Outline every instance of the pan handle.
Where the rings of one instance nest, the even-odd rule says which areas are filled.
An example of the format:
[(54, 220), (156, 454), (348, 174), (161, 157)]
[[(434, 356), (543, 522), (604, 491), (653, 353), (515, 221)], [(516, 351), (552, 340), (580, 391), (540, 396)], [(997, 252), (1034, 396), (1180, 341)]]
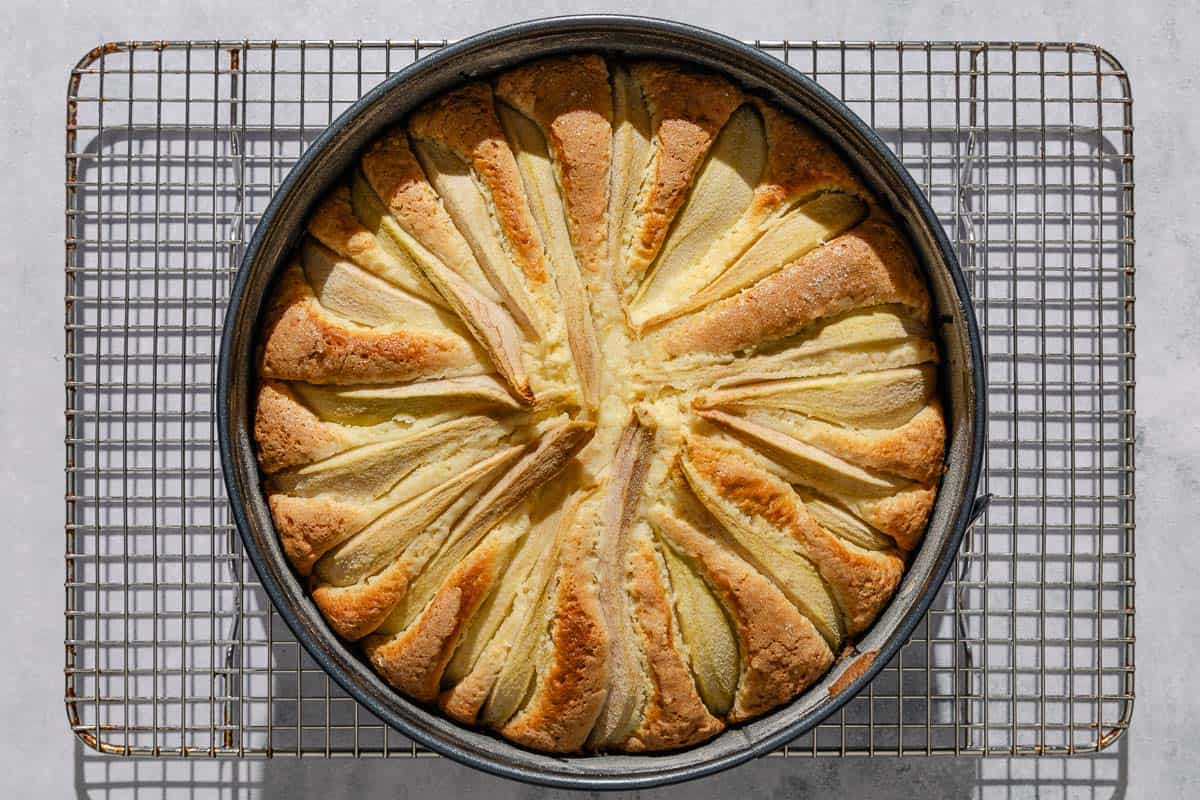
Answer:
[(983, 495), (976, 497), (972, 504), (969, 515), (968, 526), (975, 524), (987, 509), (993, 497), (992, 493), (988, 493)]

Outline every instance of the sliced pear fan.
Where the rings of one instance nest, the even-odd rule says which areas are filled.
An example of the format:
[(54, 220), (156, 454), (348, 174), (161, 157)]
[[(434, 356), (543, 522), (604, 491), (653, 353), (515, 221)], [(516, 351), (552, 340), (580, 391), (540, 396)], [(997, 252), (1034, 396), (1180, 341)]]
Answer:
[(515, 632), (506, 630), (501, 633), (515, 633), (507, 656), (481, 712), (482, 722), (497, 729), (518, 713), (529, 698), (537, 669), (537, 652), (546, 636), (552, 613), (553, 578), (555, 573), (554, 564), (545, 562), (544, 569), (539, 570), (535, 602), (522, 619), (519, 628), (514, 621)]
[(535, 122), (501, 102), (497, 107), (497, 113), (516, 157), (531, 210), (541, 232), (554, 271), (571, 351), (579, 373), (584, 401), (590, 407), (597, 405), (599, 389), (599, 351), (586, 289), (572, 243), (563, 201), (554, 166), (544, 134)]
[(813, 351), (800, 347), (775, 351), (705, 369), (697, 370), (696, 383), (722, 388), (760, 382), (845, 374), (855, 374), (897, 368), (916, 364), (935, 363), (939, 357), (936, 346), (930, 339), (910, 338), (902, 340), (830, 350)]
[(508, 617), (515, 601), (530, 574), (547, 548), (552, 543), (559, 517), (558, 513), (551, 513), (536, 521), (530, 519), (527, 500), (524, 513), (515, 513), (502, 524), (528, 530), (522, 536), (520, 545), (498, 586), (472, 620), (452, 658), (443, 677), (443, 686), (450, 687), (456, 685), (474, 670), (482, 653), (487, 649), (498, 630)]
[[(697, 474), (700, 480), (709, 482), (700, 498), (710, 510), (717, 507), (723, 515), (718, 517), (728, 528), (727, 518), (761, 536), (764, 544), (802, 557), (818, 572), (822, 587), (836, 606), (841, 631), (855, 636), (874, 620), (883, 603), (891, 596), (903, 571), (903, 560), (895, 553), (864, 549), (824, 530), (806, 510), (792, 486), (772, 473), (764, 461), (740, 445), (726, 446), (706, 437), (692, 437), (686, 445), (685, 472)], [(759, 569), (776, 576), (787, 595), (793, 597), (785, 578), (775, 567), (764, 563)], [(703, 485), (689, 475), (688, 480), (692, 486)], [(813, 620), (819, 630), (822, 626), (820, 620)], [(836, 650), (839, 642), (833, 641), (830, 646)]]
[(578, 494), (564, 501), (563, 509), (556, 522), (553, 539), (532, 573), (532, 580), (520, 596), (521, 608), (510, 616), (494, 639), (494, 646), (498, 652), (507, 648), (507, 656), (499, 668), (481, 712), (481, 720), (490, 726), (498, 728), (514, 716), (529, 699), (540, 660), (544, 660), (544, 643), (548, 635), (553, 613), (555, 585), (562, 548), (568, 532), (575, 525), (580, 506), (590, 495)]
[(392, 286), (350, 262), (339, 259), (336, 254), (313, 239), (307, 239), (301, 250), (301, 262), (307, 279), (319, 303), (327, 309), (361, 325), (376, 327), (412, 327), (461, 335), (463, 331), (457, 319), (443, 309), (413, 295)]
[(392, 684), (419, 701), (429, 702), (436, 699), (444, 670), (471, 620), (490, 594), (506, 569), (517, 542), (527, 530), (519, 527), (501, 527), (449, 569), (443, 581), (417, 615), (402, 631), (373, 635), (364, 642), (366, 653), (371, 662)]
[(931, 509), (937, 488), (864, 470), (837, 457), (745, 418), (715, 410), (698, 412), (704, 419), (727, 427), (766, 456), (765, 467), (791, 484), (807, 487), (833, 499), (875, 528), (891, 537), (905, 550), (911, 550), (918, 543)]
[(381, 569), (393, 560), (423, 531), (472, 485), (493, 475), (516, 458), (523, 449), (518, 446), (504, 449), (454, 476), (435, 488), (394, 509), (353, 537), (327, 553), (315, 566), (315, 573), (322, 581), (341, 586), (348, 585)]
[(446, 670), (443, 683), (452, 685), (442, 694), (441, 705), (449, 715), (464, 722), (474, 722), (487, 701), (492, 696), (491, 713), (494, 724), (503, 723), (513, 714), (526, 694), (533, 668), (531, 649), (536, 645), (538, 632), (544, 634), (545, 596), (556, 569), (558, 533), (564, 517), (560, 503), (553, 506), (557, 511), (535, 523), (514, 560), (505, 579), (469, 628)]
[(812, 621), (833, 650), (839, 648), (844, 632), (839, 611), (833, 597), (815, 565), (799, 551), (800, 545), (787, 534), (760, 517), (747, 515), (722, 496), (721, 492), (694, 464), (685, 446), (682, 468), (689, 485), (708, 511), (733, 538), (759, 571), (771, 577), (788, 598)]
[(887, 550), (893, 547), (894, 543), (890, 538), (874, 529), (856, 516), (837, 505), (811, 492), (801, 490), (800, 495), (808, 512), (825, 530), (861, 547), (872, 550)]
[(677, 217), (647, 278), (642, 284), (630, 310), (630, 318), (635, 327), (641, 327), (651, 320), (658, 320), (690, 293), (690, 283), (709, 251), (741, 218), (754, 197), (754, 190), (762, 175), (767, 158), (767, 142), (762, 120), (754, 106), (747, 104), (735, 111), (717, 138), (696, 178), (687, 200)]
[(269, 474), (291, 467), (298, 467), (325, 459), (354, 447), (395, 438), (403, 433), (403, 425), (384, 420), (367, 426), (349, 426), (324, 419), (307, 406), (288, 383), (267, 379), (262, 382), (256, 399), (254, 415), (254, 435), (258, 442), (258, 459), (261, 470)]
[(428, 250), (432, 257), (466, 280), (472, 287), (494, 302), (501, 302), (501, 298), (477, 262), (468, 244), (454, 224), (411, 149), (404, 131), (397, 128), (371, 146), (360, 161), (361, 174), (355, 174), (352, 186), (356, 213), (375, 233), (385, 247), (402, 252), (406, 260), (413, 257), (394, 235), (395, 228), (389, 225), (386, 231), (382, 225), (391, 217), (405, 233)]
[(675, 549), (665, 545), (661, 550), (668, 569), (675, 604), (676, 618), (686, 646), (692, 673), (703, 701), (713, 715), (724, 716), (732, 706), (740, 670), (737, 640), (720, 604), (707, 587), (703, 580)]
[(300, 468), (279, 473), (271, 481), (277, 491), (299, 496), (327, 495), (346, 500), (372, 500), (385, 494), (405, 476), (448, 446), (471, 450), (470, 444), (485, 448), (498, 441), (505, 433), (504, 427), (489, 417), (473, 416), (455, 420), (376, 444), (367, 445)]
[[(739, 645), (739, 671), (733, 703), (726, 716), (728, 722), (740, 722), (786, 701), (818, 679), (833, 661), (833, 653), (815, 626), (779, 588), (776, 583), (752, 567), (729, 546), (714, 521), (686, 487), (686, 481), (677, 467), (669, 483), (685, 485), (684, 491), (674, 491), (672, 504), (661, 503), (652, 509), (649, 520), (664, 542), (698, 571), (731, 620)], [(778, 646), (786, 640), (788, 647)]]
[(636, 202), (648, 169), (652, 152), (651, 142), (652, 130), (651, 116), (640, 86), (624, 65), (616, 65), (611, 70), (614, 109), (613, 118), (613, 148), (609, 219), (610, 223), (609, 240), (610, 256), (615, 276), (625, 276), (624, 258), (633, 238)]
[(533, 399), (523, 361), (520, 333), (512, 317), (501, 307), (475, 288), (464, 278), (444, 264), (404, 230), (386, 209), (374, 191), (359, 174), (355, 177), (354, 194), (357, 202), (380, 220), (379, 224), (384, 233), (408, 252), (419, 269), (469, 328), (499, 370), (509, 381), (518, 397), (528, 402)]
[(634, 635), (630, 627), (631, 614), (627, 589), (630, 528), (642, 499), (643, 484), (654, 439), (653, 431), (643, 426), (635, 415), (625, 429), (612, 461), (611, 470), (602, 494), (597, 499), (595, 510), (587, 508), (580, 514), (594, 513), (597, 527), (599, 561), (604, 572), (600, 585), (600, 599), (605, 615), (609, 636), (609, 692), (590, 739), (596, 746), (623, 741), (637, 724), (637, 711), (645, 701), (644, 680), (640, 674)]
[(695, 354), (670, 360), (661, 366), (645, 369), (646, 378), (671, 382), (675, 385), (719, 388), (773, 380), (885, 369), (938, 361), (937, 346), (926, 337), (926, 327), (889, 307), (879, 307), (830, 318), (808, 328), (795, 335), (756, 349), (744, 355), (723, 355)]
[(650, 154), (635, 187), (632, 180), (627, 188), (637, 190), (637, 195), (624, 222), (629, 225), (622, 257), (622, 272), (617, 275), (627, 290), (633, 288), (631, 281), (642, 277), (660, 253), (666, 237), (687, 197), (712, 145), (729, 118), (745, 102), (742, 93), (722, 77), (693, 71), (677, 64), (638, 62), (630, 66), (630, 78), (638, 84), (651, 118)]
[(925, 364), (916, 366), (846, 375), (745, 384), (737, 387), (701, 393), (693, 403), (700, 408), (719, 408), (733, 405), (770, 408), (796, 412), (838, 424), (861, 428), (895, 428), (907, 422), (925, 406), (936, 391), (937, 371), (935, 365)]
[(702, 418), (730, 429), (768, 457), (773, 468), (789, 482), (814, 488), (827, 493), (847, 493), (859, 496), (883, 497), (904, 489), (910, 482), (871, 472), (751, 419), (717, 410), (698, 411)]
[(515, 410), (521, 407), (507, 390), (504, 384), (489, 376), (468, 377), (385, 386), (350, 386), (293, 384), (291, 388), (320, 418), (345, 425), (371, 426), (395, 419), (408, 421), (449, 413), (457, 415), (474, 412), (479, 407), (488, 407), (500, 410)]
[(313, 237), (339, 256), (350, 260), (367, 271), (410, 293), (436, 304), (443, 304), (443, 300), (435, 289), (425, 278), (409, 256), (382, 232), (379, 216), (359, 202), (359, 181), (355, 180), (351, 187), (339, 186), (320, 205), (309, 221), (308, 230)]
[(760, 238), (718, 278), (670, 316), (663, 317), (660, 321), (707, 306), (753, 285), (855, 226), (866, 217), (868, 209), (863, 201), (853, 196), (837, 192), (829, 192), (805, 203), (786, 215)]
[(544, 333), (539, 317), (517, 266), (508, 252), (503, 234), (483, 190), (465, 161), (440, 144), (419, 139), (414, 142), (413, 148), (426, 174), (442, 199), (456, 226), (467, 241), (481, 267), (527, 334), (537, 336)]
[(591, 435), (591, 426), (580, 423), (569, 423), (549, 431), (533, 449), (527, 451), (487, 492), (455, 526), (442, 549), (416, 580), (402, 602), (379, 629), (385, 633), (396, 633), (408, 627), (452, 570), (479, 542), (490, 531), (534, 489), (552, 478)]

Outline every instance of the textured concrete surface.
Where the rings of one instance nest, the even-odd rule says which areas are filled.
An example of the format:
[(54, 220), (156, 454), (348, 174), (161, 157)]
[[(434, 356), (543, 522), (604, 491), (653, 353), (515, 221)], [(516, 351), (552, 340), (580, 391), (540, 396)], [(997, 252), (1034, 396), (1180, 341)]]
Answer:
[[(1138, 697), (1132, 730), (1118, 748), (1095, 758), (1063, 760), (834, 760), (817, 763), (768, 760), (668, 793), (688, 797), (784, 798), (837, 792), (844, 797), (1200, 797), (1200, 763), (1191, 747), (1199, 713), (1192, 670), (1199, 657), (1196, 513), (1200, 477), (1200, 287), (1192, 260), (1200, 240), (1200, 118), (1197, 80), (1200, 7), (1191, 0), (1150, 0), (1146, 3), (1015, 0), (1000, 2), (741, 0), (735, 3), (614, 3), (604, 9), (675, 17), (747, 38), (1077, 39), (1101, 44), (1119, 56), (1132, 75), (1136, 104), (1138, 276)], [(0, 194), (0, 364), (0, 430), (8, 547), (0, 583), (0, 639), (7, 649), (0, 672), (0, 795), (15, 797), (219, 797), (318, 794), (323, 797), (542, 796), (534, 789), (494, 780), (442, 760), (413, 763), (279, 762), (247, 764), (116, 762), (81, 752), (66, 728), (62, 705), (62, 147), (63, 95), (68, 69), (89, 46), (108, 39), (153, 38), (454, 37), (516, 19), (598, 8), (594, 3), (439, 0), (434, 3), (341, 1), (334, 3), (224, 0), (196, 3), (162, 0), (139, 9), (111, 0), (8, 0), (0, 17), (0, 158), (8, 189)]]

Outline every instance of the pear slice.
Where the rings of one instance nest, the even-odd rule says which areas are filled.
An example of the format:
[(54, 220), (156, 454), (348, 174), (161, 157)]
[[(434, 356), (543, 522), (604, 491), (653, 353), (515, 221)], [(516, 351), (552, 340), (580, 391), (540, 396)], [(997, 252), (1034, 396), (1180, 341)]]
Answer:
[(425, 172), (457, 227), (470, 246), (479, 264), (519, 324), (530, 334), (539, 336), (544, 333), (534, 306), (516, 265), (507, 250), (504, 236), (484, 194), (466, 161), (438, 143), (419, 139), (414, 142), (414, 150)]
[(697, 408), (718, 408), (732, 405), (760, 407), (790, 411), (838, 424), (860, 428), (894, 428), (904, 424), (927, 405), (937, 387), (937, 369), (932, 363), (856, 374), (763, 382), (700, 393), (693, 402)]
[(740, 657), (736, 638), (720, 604), (697, 573), (673, 547), (665, 546), (660, 548), (667, 566), (675, 602), (675, 614), (687, 651), (691, 670), (702, 700), (713, 715), (723, 717), (732, 706), (740, 671)]
[(800, 550), (800, 544), (765, 518), (745, 514), (723, 496), (721, 492), (693, 462), (689, 449), (685, 446), (681, 465), (688, 483), (707, 510), (728, 532), (749, 557), (750, 562), (762, 573), (771, 577), (792, 603), (810, 619), (835, 652), (839, 647), (845, 631), (836, 602), (818, 569)]
[(442, 298), (404, 251), (382, 234), (377, 219), (370, 213), (365, 213), (359, 201), (360, 190), (356, 180), (351, 187), (339, 186), (324, 199), (309, 221), (308, 230), (313, 237), (342, 258), (348, 259), (370, 273), (411, 294), (438, 305), (444, 304)]
[(790, 484), (810, 488), (834, 500), (874, 528), (890, 537), (904, 550), (912, 550), (919, 542), (933, 505), (937, 489), (899, 477), (893, 477), (866, 470), (837, 457), (749, 419), (717, 410), (696, 412), (704, 419), (732, 430), (765, 456), (764, 467)]
[(712, 283), (673, 311), (654, 320), (656, 324), (707, 306), (757, 283), (860, 223), (867, 216), (868, 207), (861, 199), (839, 192), (827, 192), (789, 212), (773, 225), (739, 258)]
[(301, 248), (301, 262), (307, 279), (319, 303), (328, 310), (359, 324), (372, 327), (411, 327), (464, 335), (459, 321), (443, 309), (393, 286), (350, 262), (344, 260), (312, 238), (307, 238)]
[(524, 448), (515, 446), (504, 449), (464, 470), (435, 488), (397, 507), (348, 540), (327, 553), (316, 564), (315, 573), (320, 580), (338, 586), (350, 585), (382, 569), (398, 557), (417, 535), (439, 517), (471, 486), (486, 479), (516, 459)]
[(827, 531), (859, 546), (871, 550), (889, 550), (895, 545), (890, 538), (877, 531), (865, 522), (839, 506), (811, 492), (802, 491), (800, 495), (809, 514)]
[(514, 523), (527, 529), (519, 548), (497, 587), (468, 627), (443, 676), (443, 686), (452, 687), (459, 683), (474, 670), (481, 656), (490, 646), (493, 639), (512, 611), (518, 595), (543, 554), (552, 542), (557, 528), (559, 513), (545, 515), (539, 520), (531, 520), (527, 511)]
[(591, 435), (592, 427), (584, 423), (571, 422), (548, 431), (534, 448), (525, 453), (456, 524), (443, 547), (416, 579), (401, 603), (380, 627), (381, 633), (396, 633), (406, 629), (445, 580), (446, 576), (470, 553), (483, 537), (527, 497), (531, 491), (553, 478)]
[(781, 380), (879, 371), (926, 363), (937, 363), (939, 356), (936, 343), (924, 338), (909, 338), (896, 341), (837, 349), (810, 350), (802, 346), (780, 350), (709, 366), (696, 366), (691, 376), (682, 376), (692, 385), (718, 389), (747, 384)]
[(553, 606), (553, 579), (557, 568), (556, 558), (546, 558), (539, 563), (526, 603), (530, 606), (525, 614), (511, 616), (497, 637), (497, 641), (511, 641), (507, 655), (479, 715), (482, 722), (492, 728), (499, 728), (516, 714), (527, 700), (532, 689), (537, 667), (537, 651), (548, 632)]
[(479, 713), (481, 721), (493, 728), (499, 728), (516, 714), (528, 699), (533, 686), (542, 642), (547, 638), (553, 610), (554, 586), (566, 532), (575, 524), (578, 511), (587, 494), (579, 494), (565, 500), (562, 512), (558, 515), (553, 537), (531, 574), (531, 579), (519, 597), (520, 607), (516, 607), (498, 633), (489, 649), (506, 650), (507, 655), (497, 672), (489, 694)]
[(356, 202), (364, 208), (364, 213), (379, 219), (379, 225), (384, 234), (406, 250), (423, 274), (471, 331), (475, 338), (486, 351), (497, 369), (509, 381), (518, 397), (528, 402), (534, 401), (523, 362), (521, 346), (522, 337), (513, 319), (503, 308), (476, 289), (464, 278), (444, 264), (400, 226), (373, 190), (360, 175), (356, 175), (354, 187)]
[(892, 307), (877, 307), (826, 318), (792, 336), (755, 349), (744, 355), (693, 353), (672, 358), (666, 357), (661, 365), (645, 369), (645, 378), (708, 389), (769, 380), (877, 370), (939, 361), (937, 346), (929, 339), (927, 327)]
[[(654, 430), (642, 425), (636, 413), (624, 430), (618, 445), (603, 492), (596, 505), (597, 549), (603, 572), (600, 583), (600, 600), (609, 634), (609, 691), (589, 739), (592, 746), (601, 747), (625, 740), (638, 722), (638, 711), (644, 705), (646, 696), (645, 677), (636, 652), (636, 638), (630, 627), (631, 613), (627, 585), (630, 529), (643, 496), (644, 482), (654, 440)], [(594, 510), (581, 511), (581, 517)]]
[[(780, 589), (776, 583), (741, 558), (727, 533), (688, 488), (677, 461), (664, 488), (683, 487), (669, 492), (670, 502), (660, 502), (650, 510), (649, 521), (663, 541), (702, 576), (706, 586), (721, 604), (738, 640), (739, 670), (733, 704), (725, 716), (726, 722), (737, 723), (787, 701), (820, 678), (833, 662), (833, 653), (816, 627)], [(787, 648), (778, 646), (783, 641), (791, 643)]]
[(279, 473), (272, 478), (273, 489), (282, 493), (308, 497), (327, 495), (336, 499), (370, 501), (385, 494), (413, 470), (449, 446), (464, 448), (472, 442), (489, 443), (497, 440), (507, 432), (506, 427), (487, 417), (472, 415), (386, 441), (357, 448), (300, 468)]
[(456, 416), (474, 412), (477, 408), (488, 408), (501, 411), (516, 410), (521, 407), (502, 383), (490, 376), (470, 376), (465, 377), (386, 386), (344, 386), (295, 383), (290, 387), (321, 419), (345, 425), (372, 426), (392, 420), (413, 421), (453, 411)]
[(742, 217), (754, 197), (754, 190), (762, 175), (767, 158), (767, 141), (762, 119), (753, 105), (745, 104), (733, 113), (719, 134), (696, 178), (687, 200), (677, 217), (647, 278), (642, 284), (629, 312), (631, 322), (639, 329), (652, 320), (664, 319), (668, 312), (690, 297), (689, 280), (703, 263), (708, 252)]
[(463, 278), (476, 290), (495, 303), (502, 303), (502, 299), (478, 264), (470, 247), (456, 227), (422, 169), (408, 142), (406, 133), (401, 129), (394, 129), (370, 146), (360, 162), (361, 176), (357, 175), (352, 185), (355, 198), (355, 212), (366, 221), (385, 246), (396, 248), (397, 243), (390, 234), (386, 235), (379, 224), (391, 216), (401, 229), (422, 245), (438, 261)]
[(626, 222), (630, 223), (622, 255), (624, 280), (642, 279), (661, 251), (664, 242), (714, 142), (732, 114), (745, 103), (745, 96), (724, 77), (692, 70), (682, 65), (662, 62), (635, 62), (629, 68), (631, 78), (638, 84), (650, 115), (651, 147), (646, 167), (639, 177), (636, 198)]
[(614, 65), (611, 71), (614, 103), (612, 177), (610, 193), (609, 234), (610, 257), (614, 275), (624, 278), (626, 272), (623, 261), (633, 235), (636, 202), (647, 174), (652, 154), (651, 140), (652, 132), (650, 113), (640, 86), (624, 65)]
[(404, 427), (387, 419), (370, 425), (349, 426), (325, 419), (308, 406), (292, 384), (265, 378), (259, 386), (254, 413), (254, 435), (258, 445), (258, 459), (260, 467), (267, 474), (320, 461), (351, 448), (397, 438), (404, 434)]
[(597, 407), (600, 387), (600, 356), (587, 293), (568, 227), (565, 209), (555, 169), (545, 137), (536, 122), (507, 105), (500, 102), (495, 109), (515, 155), (531, 210), (541, 232), (554, 273), (565, 320), (569, 345), (578, 371), (584, 402), (589, 408)]
[(544, 432), (534, 448), (525, 454), (495, 485), (463, 521), (459, 527), (463, 533), (480, 529), (487, 530), (507, 514), (534, 489), (549, 482), (565, 467), (570, 459), (590, 440), (595, 430), (595, 425), (584, 421), (572, 421), (563, 423), (555, 423)]
[(907, 310), (893, 306), (881, 306), (857, 310), (819, 320), (796, 334), (765, 349), (771, 352), (789, 350), (794, 353), (808, 354), (901, 341), (911, 338), (929, 338), (929, 330), (925, 324), (913, 318)]
[(374, 635), (364, 641), (364, 649), (370, 662), (389, 683), (416, 700), (430, 702), (436, 699), (445, 669), (472, 620), (501, 579), (511, 560), (513, 550), (528, 528), (502, 525), (449, 569), (418, 615), (402, 631)]
[(698, 411), (703, 419), (725, 427), (747, 440), (770, 459), (778, 474), (790, 483), (811, 487), (821, 492), (879, 497), (892, 494), (906, 487), (911, 482), (901, 479), (894, 479), (864, 469), (806, 443), (798, 440), (765, 425), (761, 421), (717, 410)]
[[(531, 617), (537, 610), (557, 567), (559, 533), (574, 502), (568, 497), (570, 481), (562, 475), (528, 501), (535, 518), (526, 517), (525, 524), (531, 527), (505, 578), (463, 638), (443, 677), (443, 686), (448, 686), (439, 700), (443, 710), (454, 719), (469, 724), (475, 723), (503, 671), (510, 670), (497, 704), (501, 710), (510, 709), (500, 723), (513, 713), (524, 696), (531, 674), (514, 675), (510, 654), (531, 627)], [(532, 662), (527, 660), (523, 666), (532, 671)]]

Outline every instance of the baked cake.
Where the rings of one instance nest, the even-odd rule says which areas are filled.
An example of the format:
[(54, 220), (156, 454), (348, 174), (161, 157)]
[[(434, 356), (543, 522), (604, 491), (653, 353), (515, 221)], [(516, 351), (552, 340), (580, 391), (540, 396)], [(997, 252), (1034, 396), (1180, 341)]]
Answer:
[(376, 671), (399, 692), (456, 720), (543, 752), (652, 752), (686, 747), (786, 703), (815, 683), (888, 604), (926, 527), (941, 475), (945, 434), (927, 289), (906, 237), (828, 142), (806, 124), (718, 76), (663, 61), (612, 61), (594, 55), (537, 61), (436, 97), (367, 149), (354, 171), (314, 209), (303, 241), (278, 280), (262, 323), (255, 433), (265, 490), (283, 548), (334, 632), (357, 644)]

